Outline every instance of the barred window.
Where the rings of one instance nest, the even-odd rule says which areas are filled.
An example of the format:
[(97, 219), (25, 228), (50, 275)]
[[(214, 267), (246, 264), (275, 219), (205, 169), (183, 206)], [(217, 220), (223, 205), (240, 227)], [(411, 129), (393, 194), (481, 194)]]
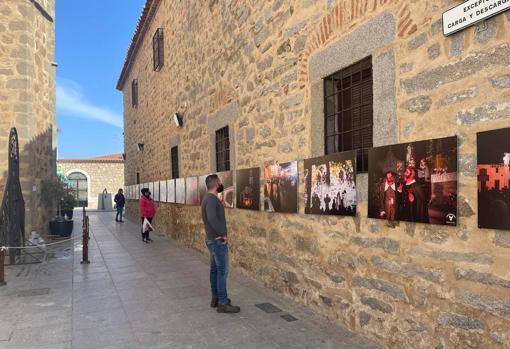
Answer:
[(133, 79), (131, 85), (131, 97), (132, 107), (135, 108), (138, 106), (138, 83), (137, 79)]
[(373, 146), (373, 91), (372, 58), (368, 57), (324, 79), (325, 132), (325, 144), (326, 154), (351, 150), (357, 150), (357, 172), (368, 172), (368, 149)]
[(140, 174), (138, 171), (136, 174), (136, 184), (140, 184)]
[(163, 67), (164, 61), (164, 45), (163, 32), (163, 28), (158, 28), (156, 32), (153, 37), (153, 61), (154, 71), (159, 71)]
[(227, 126), (216, 131), (216, 166), (218, 172), (225, 171), (230, 171), (230, 150), (229, 131), (229, 127)]
[(179, 169), (178, 150), (178, 146), (175, 146), (171, 148), (171, 164), (172, 178), (179, 178)]

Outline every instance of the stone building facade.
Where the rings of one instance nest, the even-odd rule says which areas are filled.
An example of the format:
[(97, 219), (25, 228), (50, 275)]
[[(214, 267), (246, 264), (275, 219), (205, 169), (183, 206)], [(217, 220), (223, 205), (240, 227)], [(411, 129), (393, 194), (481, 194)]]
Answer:
[[(125, 150), (126, 154), (125, 185), (171, 178), (171, 148), (178, 145), (180, 177), (197, 176), (216, 171), (213, 136), (220, 127), (229, 126), (232, 170), (260, 166), (276, 161), (285, 162), (324, 154), (324, 78), (371, 55), (373, 68), (373, 146), (459, 135), (459, 223), (456, 228), (402, 222), (391, 228), (384, 221), (367, 218), (367, 173), (358, 173), (358, 213), (355, 218), (304, 215), (302, 182), (300, 186), (300, 213), (291, 215), (228, 209), (232, 267), (339, 323), (363, 333), (392, 348), (510, 348), (510, 232), (477, 229), (476, 132), (510, 126), (510, 12), (503, 13), (448, 37), (442, 35), (442, 13), (462, 0), (300, 0), (192, 1), (147, 0), (117, 86), (124, 94)], [(185, 245), (205, 252), (199, 207), (159, 204), (155, 227)], [(155, 71), (153, 64), (153, 40), (158, 27), (164, 30), (164, 65)], [(184, 114), (184, 127), (176, 128), (171, 117), (176, 111)], [(138, 217), (136, 201), (129, 201), (127, 209), (130, 216)], [(137, 81), (137, 102), (132, 103), (132, 82)], [(303, 162), (299, 162), (300, 178), (303, 178)]]
[(47, 208), (40, 204), (40, 183), (44, 179), (55, 175), (56, 146), (55, 77), (54, 48), (55, 37), (54, 16), (54, 0), (8, 0), (0, 2), (0, 200), (2, 199), (6, 180), (8, 140), (9, 131), (12, 126), (17, 128), (20, 144), (20, 170), (21, 182), (26, 208), (26, 230), (46, 231), (50, 213)]
[(93, 210), (98, 209), (98, 196), (106, 189), (107, 192), (112, 194), (112, 199), (119, 189), (124, 188), (124, 162), (122, 154), (113, 154), (104, 156), (89, 158), (62, 158), (57, 160), (57, 165), (61, 174), (67, 177), (73, 174), (78, 175), (74, 178), (85, 178), (85, 181), (80, 181), (80, 189), (83, 189), (84, 194), (86, 190), (87, 203), (86, 207)]

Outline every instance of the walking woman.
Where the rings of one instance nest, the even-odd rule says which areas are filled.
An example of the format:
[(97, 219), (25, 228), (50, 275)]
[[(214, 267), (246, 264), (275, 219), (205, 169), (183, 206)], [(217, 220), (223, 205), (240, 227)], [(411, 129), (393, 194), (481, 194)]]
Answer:
[(144, 222), (146, 218), (151, 224), (153, 218), (155, 215), (156, 211), (154, 203), (151, 197), (151, 193), (148, 188), (143, 188), (141, 191), (142, 196), (140, 198), (139, 203), (140, 211), (142, 226), (142, 241), (148, 243), (153, 241), (149, 238), (149, 233), (151, 229), (146, 229), (144, 226)]

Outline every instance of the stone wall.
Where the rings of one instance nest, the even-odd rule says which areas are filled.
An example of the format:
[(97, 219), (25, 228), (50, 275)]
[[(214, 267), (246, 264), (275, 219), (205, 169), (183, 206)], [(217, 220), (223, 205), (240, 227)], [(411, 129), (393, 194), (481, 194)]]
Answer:
[(88, 209), (98, 209), (98, 194), (101, 194), (105, 188), (112, 196), (112, 208), (113, 206), (113, 198), (119, 189), (124, 187), (124, 163), (121, 161), (98, 161), (94, 162), (88, 161), (77, 161), (73, 162), (63, 161), (58, 161), (58, 165), (62, 166), (62, 175), (68, 175), (73, 172), (79, 172), (85, 174), (88, 180)]
[[(151, 22), (123, 86), (125, 118), (126, 185), (135, 184), (137, 171), (144, 182), (170, 178), (170, 147), (179, 144), (181, 176), (198, 176), (215, 170), (211, 154), (213, 129), (226, 122), (234, 134), (233, 169), (306, 158), (324, 153), (322, 78), (371, 54), (374, 66), (374, 145), (459, 135), (459, 225), (455, 228), (402, 222), (392, 229), (382, 221), (367, 218), (367, 174), (358, 174), (358, 215), (354, 218), (304, 215), (302, 194), (299, 214), (293, 215), (227, 210), (233, 267), (336, 321), (394, 348), (510, 348), (510, 232), (477, 229), (475, 132), (510, 126), (510, 14), (505, 13), (447, 38), (442, 35), (441, 16), (446, 9), (463, 1), (435, 0), (410, 1), (398, 0), (305, 0), (180, 2), (163, 0)], [(155, 227), (183, 244), (205, 252), (199, 208), (160, 203)], [(159, 26), (165, 29), (165, 65), (159, 73), (152, 70), (152, 35)], [(131, 79), (138, 79), (139, 106), (131, 108)], [(184, 127), (178, 130), (171, 121), (172, 113), (184, 112)], [(136, 202), (128, 202), (128, 214), (138, 217)], [(136, 143), (145, 143), (144, 152), (137, 151)]]
[(47, 229), (47, 224), (50, 213), (47, 208), (40, 204), (40, 186), (41, 180), (55, 175), (55, 151), (56, 147), (55, 130), (55, 78), (54, 55), (54, 0), (37, 1), (19, 0), (9, 0), (0, 2), (0, 201), (2, 198), (6, 180), (7, 162), (7, 141), (10, 128), (16, 127), (19, 135), (21, 163), (20, 167), (22, 188), (26, 207), (26, 231), (35, 230), (45, 233)]

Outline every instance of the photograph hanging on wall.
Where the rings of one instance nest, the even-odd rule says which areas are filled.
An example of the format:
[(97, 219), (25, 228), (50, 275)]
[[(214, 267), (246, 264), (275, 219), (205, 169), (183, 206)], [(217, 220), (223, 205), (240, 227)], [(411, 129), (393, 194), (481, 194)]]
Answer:
[[(233, 175), (233, 171), (226, 171), (224, 172), (220, 172), (216, 173), (221, 181), (224, 187), (224, 191), (218, 195), (218, 199), (222, 202), (224, 207), (229, 208), (234, 208), (234, 195)], [(201, 203), (204, 197), (207, 192), (207, 189), (205, 181), (208, 175), (203, 175), (199, 177), (199, 196)]]
[(154, 182), (150, 182), (149, 184), (148, 182), (148, 187), (151, 194), (151, 197), (154, 201)]
[(153, 190), (152, 195), (154, 202), (159, 202), (160, 200), (160, 194), (159, 181), (153, 183)]
[(353, 151), (338, 153), (320, 157), (304, 160), (305, 204), (305, 214), (311, 214), (356, 216), (357, 197), (356, 190), (356, 166), (355, 159), (357, 154)]
[(167, 181), (161, 181), (159, 182), (160, 190), (160, 202), (167, 202)]
[(241, 209), (260, 210), (260, 168), (250, 168), (246, 169), (236, 170), (236, 176), (237, 198), (236, 207)]
[(477, 147), (478, 209), (478, 227), (483, 228), (510, 230), (510, 128), (495, 130), (477, 133)]
[(176, 186), (175, 179), (170, 179), (172, 180), (167, 180), (167, 201), (165, 202), (171, 203), (175, 203), (176, 201)]
[(223, 204), (224, 207), (229, 208), (234, 208), (235, 194), (234, 180), (233, 176), (234, 172), (232, 171), (225, 171), (216, 173), (221, 181), (224, 187), (223, 192), (218, 194), (218, 197)]
[(177, 178), (175, 181), (175, 202), (179, 204), (185, 204), (186, 202), (186, 183), (185, 178)]
[(395, 221), (404, 221), (455, 226), (457, 222), (457, 136), (445, 138), (421, 141), (378, 147), (369, 150), (368, 193), (368, 218), (387, 219), (390, 225)]
[(298, 213), (298, 174), (297, 161), (290, 162), (272, 165), (267, 165), (264, 169), (264, 211), (269, 212), (292, 213)]
[(139, 184), (137, 184), (136, 189), (136, 195), (135, 199), (138, 200), (140, 199), (142, 186)]
[(186, 204), (188, 205), (197, 206), (201, 203), (199, 202), (198, 183), (198, 177), (187, 177), (186, 180)]
[(201, 175), (203, 176), (199, 176), (199, 194), (200, 202), (202, 202), (207, 191), (206, 183), (205, 181), (208, 175)]

